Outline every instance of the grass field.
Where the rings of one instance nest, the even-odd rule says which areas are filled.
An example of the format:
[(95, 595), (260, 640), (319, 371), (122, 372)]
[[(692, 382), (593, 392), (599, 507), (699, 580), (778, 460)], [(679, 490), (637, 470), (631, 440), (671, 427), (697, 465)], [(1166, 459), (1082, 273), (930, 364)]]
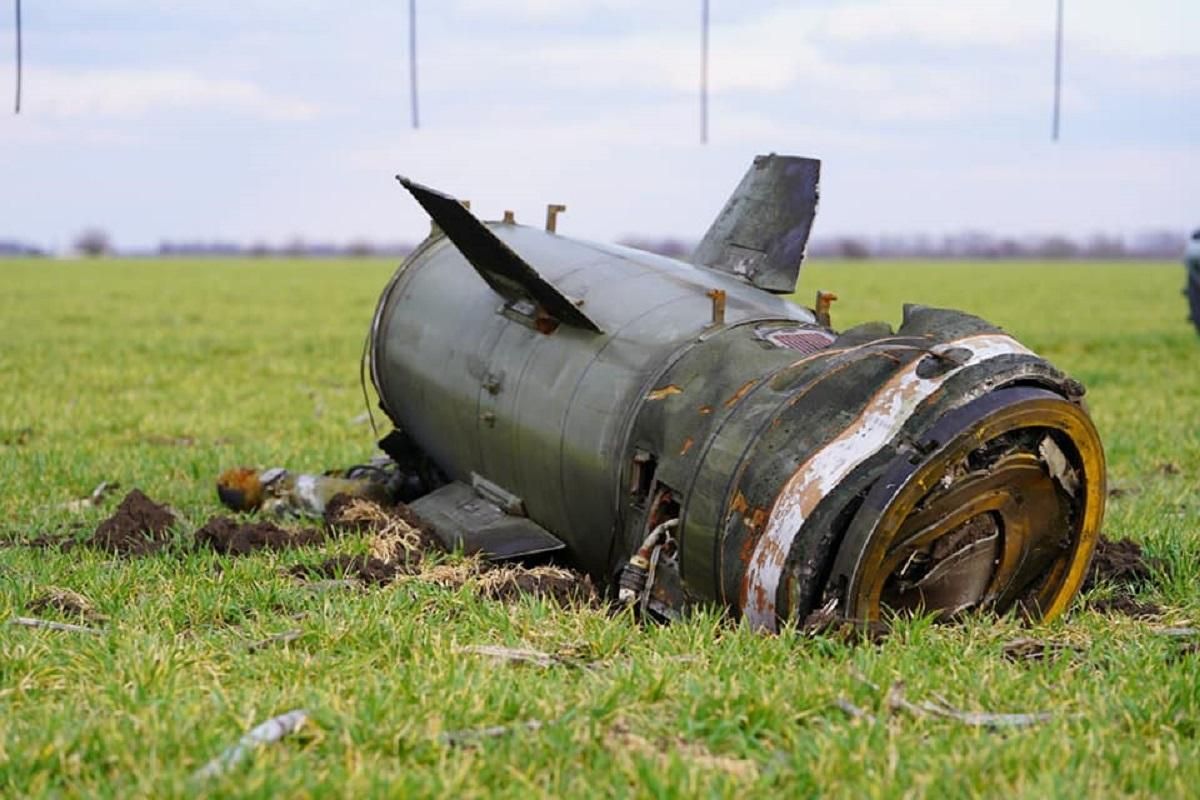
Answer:
[[(411, 580), (378, 590), (316, 594), (281, 574), (281, 567), (367, 546), (354, 536), (320, 548), (234, 558), (181, 550), (118, 562), (105, 553), (0, 546), (0, 620), (27, 613), (30, 601), (50, 585), (82, 592), (108, 618), (101, 637), (0, 625), (0, 796), (155, 797), (211, 793), (257, 796), (754, 796), (770, 791), (786, 796), (1194, 796), (1200, 786), (1200, 662), (1160, 629), (1200, 621), (1200, 340), (1185, 320), (1182, 266), (1171, 264), (814, 263), (804, 268), (802, 302), (818, 288), (837, 291), (836, 326), (880, 318), (897, 323), (903, 301), (961, 307), (997, 322), (1083, 382), (1109, 457), (1110, 483), (1125, 490), (1110, 500), (1105, 530), (1140, 541), (1165, 565), (1141, 596), (1167, 609), (1160, 619), (1138, 620), (1077, 607), (1066, 619), (1031, 631), (1012, 620), (975, 620), (954, 628), (907, 620), (878, 648), (798, 635), (761, 636), (711, 615), (648, 630), (595, 610), (570, 611), (530, 600), (511, 607)], [(362, 421), (357, 362), (373, 304), (393, 266), (378, 262), (0, 261), (0, 538), (24, 539), (80, 521), (88, 531), (112, 508), (70, 513), (61, 505), (109, 479), (178, 508), (191, 527), (218, 510), (212, 481), (223, 467), (244, 463), (315, 469), (360, 462), (372, 454), (373, 433)], [(1026, 730), (988, 731), (937, 718), (891, 713), (863, 677), (884, 689), (901, 679), (913, 701), (941, 696), (967, 710), (1054, 712), (1053, 720)], [(265, 748), (226, 776), (199, 783), (190, 775), (257, 722), (300, 706), (314, 717), (301, 733)], [(500, 664), (457, 650), (478, 643), (572, 653), (587, 666)], [(1041, 662), (1014, 663), (1002, 657), (1002, 645), (1020, 636), (1038, 636), (1079, 648)], [(452, 748), (441, 733), (530, 721), (545, 725)], [(246, 644), (295, 627), (302, 635), (286, 645), (251, 653)], [(846, 698), (878, 719), (852, 718), (833, 704)]]

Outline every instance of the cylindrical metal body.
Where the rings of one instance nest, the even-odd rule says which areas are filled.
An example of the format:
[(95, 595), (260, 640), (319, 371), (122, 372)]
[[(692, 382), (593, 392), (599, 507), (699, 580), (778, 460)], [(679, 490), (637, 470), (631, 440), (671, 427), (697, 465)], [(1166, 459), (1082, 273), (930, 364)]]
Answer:
[[(831, 595), (858, 616), (877, 616), (879, 604), (969, 604), (999, 598), (1053, 614), (1075, 592), (1092, 549), (1103, 504), (1103, 465), (1097, 439), (1079, 406), (1077, 385), (996, 328), (967, 314), (911, 307), (898, 333), (869, 326), (839, 335), (818, 325), (812, 313), (725, 274), (627, 248), (590, 244), (516, 225), (491, 223), (490, 229), (603, 328), (601, 335), (563, 325), (544, 333), (486, 285), (449, 240), (434, 234), (411, 255), (382, 296), (372, 330), (371, 372), (385, 410), (452, 479), (469, 483), (476, 474), (520, 497), (530, 518), (566, 542), (577, 564), (608, 583), (656, 523), (675, 517), (680, 574), (691, 597), (725, 603), (763, 628), (804, 614)], [(1037, 460), (1038, 447), (1065, 452), (1067, 478), (1085, 485), (1061, 500), (1060, 531), (1043, 532), (1066, 544), (1052, 557), (1017, 538), (1024, 524), (1013, 489), (981, 484), (982, 503), (956, 484)], [(911, 539), (916, 553), (894, 579), (861, 566), (868, 563), (899, 569), (874, 548), (904, 499), (890, 495), (864, 503), (881, 478), (899, 462), (922, 465), (926, 493), (912, 499), (914, 518), (934, 500), (945, 504), (949, 538), (961, 541), (942, 567), (924, 539)], [(1055, 434), (1050, 423), (1008, 431), (1005, 414), (1038, 401), (1069, 418)], [(1021, 490), (1045, 500), (1046, 513), (1058, 514), (1049, 466), (1042, 482), (1030, 471)], [(986, 583), (993, 546), (1016, 553), (1003, 587)], [(966, 422), (936, 443), (924, 439), (949, 412), (966, 408)], [(1034, 587), (1033, 570), (1061, 560), (1068, 567), (1053, 586)], [(972, 404), (1007, 387), (1036, 387), (1048, 396), (1002, 394), (985, 409)], [(944, 448), (968, 435), (981, 437), (945, 464), (938, 461)], [(949, 495), (930, 500), (939, 479)], [(959, 530), (965, 525), (981, 531), (968, 541)], [(912, 561), (934, 565), (918, 575)], [(712, 309), (721, 297), (723, 318)]]
[(373, 327), (372, 372), (384, 409), (450, 477), (469, 483), (474, 472), (521, 496), (531, 518), (566, 541), (580, 564), (598, 575), (605, 572), (618, 523), (620, 462), (632, 417), (649, 383), (678, 350), (702, 336), (711, 319), (710, 289), (726, 290), (726, 326), (753, 319), (812, 320), (811, 313), (725, 275), (638, 250), (581, 242), (528, 227), (490, 223), (489, 228), (564, 293), (583, 300), (586, 313), (604, 322), (605, 334), (599, 335), (563, 326), (546, 336), (525, 320), (504, 314), (505, 302), (487, 286), (445, 236), (433, 235), (413, 252), (383, 295)]

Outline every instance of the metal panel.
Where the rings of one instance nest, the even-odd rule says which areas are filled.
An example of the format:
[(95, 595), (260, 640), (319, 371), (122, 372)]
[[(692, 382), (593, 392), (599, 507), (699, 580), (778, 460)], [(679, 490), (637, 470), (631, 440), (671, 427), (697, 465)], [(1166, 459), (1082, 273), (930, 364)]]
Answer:
[(563, 542), (527, 518), (508, 514), (496, 504), (479, 496), (472, 487), (455, 481), (413, 502), (411, 508), (433, 526), (435, 534), (450, 549), (461, 549), (468, 554), (479, 553), (490, 559), (497, 560), (533, 555), (561, 550), (566, 546)]

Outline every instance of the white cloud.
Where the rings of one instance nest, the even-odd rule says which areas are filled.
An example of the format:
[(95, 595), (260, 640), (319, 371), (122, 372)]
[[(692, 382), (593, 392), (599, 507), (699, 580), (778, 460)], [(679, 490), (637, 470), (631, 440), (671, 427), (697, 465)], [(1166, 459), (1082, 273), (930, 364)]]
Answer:
[[(318, 108), (309, 102), (274, 95), (250, 80), (207, 77), (188, 70), (166, 69), (100, 69), (78, 70), (55, 68), (28, 69), (25, 78), (25, 97), (23, 112), (43, 118), (140, 118), (167, 112), (229, 112), (254, 118), (285, 121), (301, 121), (315, 118)], [(8, 84), (12, 72), (0, 71), (0, 83)]]

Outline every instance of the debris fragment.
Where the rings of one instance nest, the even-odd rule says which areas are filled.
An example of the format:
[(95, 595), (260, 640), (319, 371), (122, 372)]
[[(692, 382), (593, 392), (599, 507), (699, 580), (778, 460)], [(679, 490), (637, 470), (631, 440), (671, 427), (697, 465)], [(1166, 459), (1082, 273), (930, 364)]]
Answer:
[(474, 746), (480, 739), (495, 738), (522, 730), (534, 731), (540, 729), (545, 724), (538, 720), (528, 720), (507, 725), (498, 725), (481, 728), (456, 731), (444, 733), (439, 737), (440, 741), (450, 746)]
[(258, 550), (281, 550), (318, 544), (325, 540), (324, 532), (316, 529), (304, 529), (294, 532), (283, 529), (268, 521), (241, 523), (229, 517), (219, 516), (212, 518), (195, 533), (195, 541), (199, 546), (208, 547), (219, 553), (234, 556), (242, 556)]
[(872, 714), (859, 707), (847, 699), (841, 697), (835, 700), (834, 705), (848, 715), (854, 718), (864, 719), (873, 723), (877, 718)]
[(99, 507), (106, 496), (120, 487), (118, 482), (101, 481), (87, 496), (69, 501), (61, 505), (61, 509), (77, 513), (90, 508)]
[(99, 524), (91, 538), (87, 541), (88, 545), (123, 556), (141, 556), (155, 553), (164, 547), (168, 540), (170, 527), (177, 522), (177, 515), (168, 508), (153, 501), (135, 487), (122, 500), (113, 514)]
[(61, 632), (80, 633), (94, 635), (102, 635), (103, 631), (96, 629), (73, 624), (57, 622), (41, 619), (25, 617), (14, 617), (10, 619), (10, 623), (19, 626), (52, 630)]
[(308, 718), (308, 711), (302, 709), (289, 712), (265, 721), (248, 732), (234, 745), (230, 747), (195, 773), (192, 777), (197, 780), (207, 779), (223, 774), (243, 760), (258, 746), (273, 743), (300, 729)]
[(247, 651), (251, 653), (257, 652), (273, 646), (286, 644), (297, 639), (302, 635), (302, 631), (296, 629), (292, 629), (276, 634), (254, 642), (247, 646)]
[(1191, 627), (1169, 626), (1162, 628), (1156, 629), (1155, 632), (1161, 635), (1174, 638), (1187, 638), (1200, 636), (1200, 628)]
[(279, 467), (262, 470), (244, 466), (227, 469), (218, 476), (216, 489), (220, 502), (232, 511), (243, 512), (261, 511), (280, 517), (304, 516), (319, 517), (325, 513), (327, 503), (340, 493), (385, 502), (393, 498), (396, 482), (400, 477), (389, 460), (385, 458), (379, 463), (373, 463), (317, 474), (294, 473)]
[(496, 645), (472, 645), (464, 647), (457, 648), (455, 652), (479, 655), (510, 663), (527, 663), (542, 667), (550, 667), (564, 662), (552, 654), (530, 649), (512, 648)]
[(29, 604), (29, 610), (39, 614), (52, 610), (68, 616), (76, 617), (95, 623), (104, 622), (105, 616), (97, 612), (92, 602), (86, 597), (72, 590), (55, 587), (49, 587)]
[(923, 701), (919, 704), (915, 704), (905, 699), (903, 682), (897, 681), (890, 689), (886, 698), (886, 705), (891, 711), (903, 710), (915, 716), (933, 716), (952, 719), (970, 726), (994, 729), (1016, 727), (1027, 727), (1051, 720), (1055, 715), (1049, 712), (1015, 713), (968, 712), (953, 707), (941, 698), (937, 698), (937, 702)]
[(1075, 497), (1079, 487), (1079, 478), (1061, 449), (1051, 436), (1045, 436), (1039, 446), (1039, 454), (1054, 478), (1069, 496)]

